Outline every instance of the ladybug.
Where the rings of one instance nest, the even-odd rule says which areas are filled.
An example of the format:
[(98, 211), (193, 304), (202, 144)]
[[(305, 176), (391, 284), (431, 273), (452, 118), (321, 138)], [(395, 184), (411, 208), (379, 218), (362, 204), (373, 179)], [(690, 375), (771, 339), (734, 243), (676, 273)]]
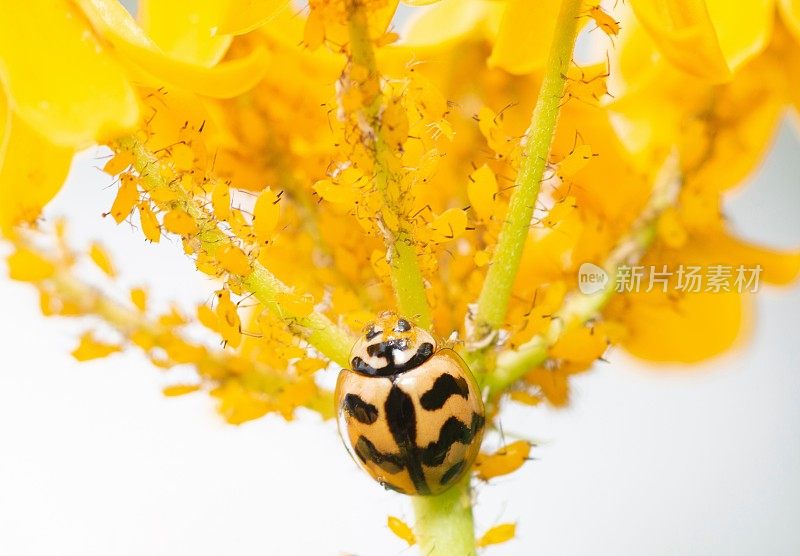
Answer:
[(434, 495), (442, 492), (456, 482), (472, 465), (479, 452), (485, 424), (485, 410), (478, 386), (467, 365), (453, 350), (439, 347), (430, 333), (393, 313), (382, 313), (376, 321), (366, 326), (351, 352), (351, 368), (342, 370), (338, 377), (335, 394), (339, 432), (349, 452), (362, 468), (385, 487), (408, 495)]

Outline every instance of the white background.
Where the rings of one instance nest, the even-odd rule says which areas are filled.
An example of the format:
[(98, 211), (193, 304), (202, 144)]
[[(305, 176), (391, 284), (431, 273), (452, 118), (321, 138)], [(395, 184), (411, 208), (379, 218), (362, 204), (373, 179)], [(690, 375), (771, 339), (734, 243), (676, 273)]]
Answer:
[[(68, 355), (83, 327), (79, 322), (41, 318), (32, 288), (0, 278), (0, 555), (244, 555), (345, 554), (375, 555), (412, 553), (385, 526), (388, 513), (412, 520), (406, 498), (383, 491), (358, 471), (339, 444), (334, 425), (306, 412), (289, 425), (274, 415), (239, 427), (225, 425), (203, 393), (172, 400), (161, 396), (160, 387), (170, 381), (135, 352), (80, 365)], [(735, 555), (800, 553), (800, 340), (800, 288), (764, 291), (759, 297), (756, 329), (748, 344), (704, 366), (651, 368), (615, 350), (592, 372), (573, 379), (573, 403), (569, 409), (513, 408), (503, 414), (504, 429), (534, 437), (541, 444), (521, 472), (477, 487), (477, 524), (479, 532), (499, 522), (518, 521), (518, 540), (487, 551), (491, 554)], [(69, 214), (79, 245), (98, 237), (124, 255), (120, 285), (151, 285), (163, 301), (176, 299), (188, 305), (206, 298), (213, 284), (196, 274), (175, 243), (148, 247), (128, 225), (99, 218), (114, 198), (109, 178), (96, 169), (98, 151), (79, 156), (67, 186), (48, 210), (48, 215)], [(800, 246), (800, 143), (786, 125), (766, 165), (752, 185), (731, 196), (727, 211), (741, 235), (787, 248)]]

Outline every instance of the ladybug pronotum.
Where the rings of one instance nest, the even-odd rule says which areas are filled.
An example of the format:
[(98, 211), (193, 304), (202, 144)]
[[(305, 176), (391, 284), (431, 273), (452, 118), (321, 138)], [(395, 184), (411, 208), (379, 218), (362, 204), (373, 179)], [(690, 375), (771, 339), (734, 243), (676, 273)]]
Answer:
[(348, 450), (359, 465), (386, 488), (410, 495), (429, 495), (441, 493), (456, 482), (472, 465), (479, 451), (485, 422), (484, 407), (477, 384), (466, 364), (452, 349), (439, 348), (431, 334), (392, 313), (383, 313), (378, 320), (366, 327), (351, 352), (351, 369), (343, 369), (338, 378), (335, 395), (337, 407), (339, 431)]

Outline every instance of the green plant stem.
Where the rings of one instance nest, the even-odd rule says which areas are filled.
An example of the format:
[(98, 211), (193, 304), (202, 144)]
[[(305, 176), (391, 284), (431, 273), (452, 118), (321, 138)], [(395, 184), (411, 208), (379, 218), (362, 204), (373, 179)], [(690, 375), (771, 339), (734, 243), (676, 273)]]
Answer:
[(375, 92), (374, 98), (364, 98), (365, 104), (357, 118), (371, 130), (362, 134), (361, 140), (372, 149), (375, 166), (374, 183), (382, 195), (385, 206), (394, 213), (400, 229), (383, 232), (387, 248), (387, 259), (389, 264), (392, 284), (399, 312), (415, 321), (417, 325), (430, 330), (432, 323), (423, 274), (419, 265), (415, 241), (406, 214), (400, 208), (402, 200), (394, 198), (390, 192), (400, 180), (392, 168), (390, 157), (395, 157), (385, 139), (380, 120), (383, 97), (380, 91), (380, 77), (370, 36), (366, 11), (359, 2), (353, 2), (348, 23), (352, 64), (367, 70), (367, 81), (365, 89)]
[(566, 76), (576, 38), (582, 0), (563, 0), (556, 23), (555, 32), (542, 82), (530, 125), (525, 136), (520, 168), (507, 212), (487, 275), (480, 294), (470, 340), (472, 344), (483, 349), (505, 322), (508, 305), (532, 219), (534, 209), (555, 132), (566, 83)]
[(467, 474), (461, 481), (445, 492), (437, 496), (415, 497), (413, 503), (416, 520), (414, 528), (421, 554), (427, 556), (472, 556), (476, 553), (474, 535), (474, 528), (470, 487), (470, 474)]
[(569, 294), (545, 333), (534, 337), (514, 350), (508, 350), (498, 354), (494, 371), (484, 377), (484, 386), (488, 387), (490, 401), (501, 394), (532, 369), (542, 364), (547, 358), (549, 349), (558, 339), (563, 330), (576, 323), (584, 323), (598, 315), (615, 293), (616, 278), (619, 267), (623, 264), (633, 264), (641, 259), (655, 240), (657, 219), (665, 209), (675, 204), (680, 188), (680, 181), (677, 154), (668, 158), (656, 179), (651, 196), (628, 234), (621, 238), (603, 266), (609, 278), (609, 282), (604, 289), (589, 295), (574, 291)]
[[(334, 363), (343, 366), (349, 366), (349, 354), (354, 341), (345, 331), (336, 325), (326, 316), (315, 311), (305, 315), (296, 315), (283, 308), (278, 301), (279, 295), (293, 293), (292, 289), (281, 281), (259, 262), (255, 260), (252, 264), (252, 272), (241, 280), (242, 285), (256, 297), (265, 307), (282, 320), (290, 330)], [(134, 167), (139, 174), (141, 181), (146, 189), (168, 188), (179, 194), (181, 203), (187, 212), (198, 224), (200, 231), (197, 236), (202, 250), (213, 257), (217, 249), (233, 240), (219, 228), (214, 217), (194, 201), (191, 193), (182, 189), (179, 180), (169, 182), (159, 170), (162, 163), (139, 142), (133, 136), (118, 141), (120, 148), (131, 152), (134, 156)]]

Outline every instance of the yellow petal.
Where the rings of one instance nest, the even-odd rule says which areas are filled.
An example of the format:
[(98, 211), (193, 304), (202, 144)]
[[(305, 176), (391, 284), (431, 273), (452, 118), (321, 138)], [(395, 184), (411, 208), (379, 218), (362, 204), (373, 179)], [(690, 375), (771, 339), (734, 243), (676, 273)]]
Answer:
[[(726, 61), (704, 0), (631, 0), (631, 4), (638, 19), (647, 30), (665, 57), (682, 70), (693, 75), (713, 81), (725, 81), (731, 77), (731, 69)], [(730, 9), (737, 9), (739, 5), (729, 4)]]
[[(743, 319), (743, 297), (736, 292), (708, 292), (688, 293), (676, 299), (672, 299), (658, 288), (648, 293), (640, 292), (617, 297), (611, 305), (628, 305), (621, 316), (628, 332), (621, 345), (633, 355), (650, 361), (693, 363), (718, 355), (731, 348), (739, 337)], [(612, 315), (617, 311), (611, 309)]]
[(9, 236), (15, 224), (22, 222), (31, 222), (37, 219), (44, 205), (52, 199), (62, 186), (68, 173), (73, 153), (72, 149), (55, 145), (34, 130), (18, 117), (9, 111), (4, 96), (0, 90), (0, 171), (0, 232)]
[(796, 40), (800, 41), (800, 0), (778, 0), (778, 4), (783, 21), (794, 35)]
[(212, 67), (207, 67), (190, 63), (168, 56), (147, 36), (121, 4), (111, 0), (76, 0), (98, 32), (111, 42), (123, 57), (142, 70), (139, 77), (145, 80), (147, 85), (157, 87), (163, 83), (171, 84), (196, 93), (217, 98), (228, 98), (236, 96), (250, 89), (264, 76), (268, 69), (268, 52), (262, 47), (256, 47), (247, 56), (224, 62)]
[(735, 72), (746, 62), (764, 50), (771, 38), (775, 12), (775, 0), (749, 0), (745, 2), (732, 3), (728, 0), (706, 0), (709, 15), (715, 29), (722, 53), (729, 68)]
[(220, 33), (218, 28), (225, 8), (222, 2), (178, 2), (167, 0), (139, 0), (138, 19), (143, 29), (154, 42), (168, 55), (178, 60), (203, 66), (212, 66), (221, 60), (231, 43), (231, 36)]
[(543, 67), (546, 61), (555, 30), (555, 23), (561, 4), (560, 0), (508, 0), (494, 47), (488, 61), (489, 67), (498, 67), (514, 74), (527, 74)]
[(237, 35), (246, 33), (272, 20), (280, 12), (284, 10), (291, 10), (291, 0), (224, 0), (218, 3), (223, 6), (222, 15), (219, 25), (219, 32)]
[(503, 9), (503, 4), (499, 2), (492, 2), (453, 0), (443, 0), (430, 8), (420, 12), (410, 19), (408, 25), (403, 34), (405, 44), (415, 47), (441, 47), (445, 44), (452, 43), (471, 35), (479, 37), (485, 34), (489, 31), (488, 27), (496, 26)]
[(61, 0), (33, 0), (24, 3), (4, 2), (0, 8), (0, 76), (14, 111), (31, 126), (55, 144), (80, 148), (129, 129), (137, 123), (139, 111), (135, 93), (122, 68), (106, 51), (71, 3)]

